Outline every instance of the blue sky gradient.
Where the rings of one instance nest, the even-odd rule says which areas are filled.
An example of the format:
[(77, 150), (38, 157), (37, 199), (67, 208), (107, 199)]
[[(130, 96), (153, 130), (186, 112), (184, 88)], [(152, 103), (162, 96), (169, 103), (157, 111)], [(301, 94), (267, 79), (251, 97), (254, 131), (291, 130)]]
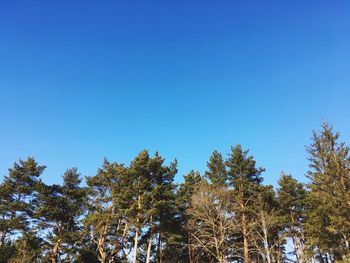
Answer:
[(266, 168), (265, 183), (275, 184), (282, 170), (303, 181), (307, 166), (305, 146), (310, 143), (311, 130), (319, 128), (322, 120), (327, 120), (341, 133), (343, 141), (350, 141), (350, 1), (196, 1), (0, 1), (0, 176), (6, 175), (8, 169), (17, 159), (32, 156), (48, 167), (43, 177), (47, 183), (60, 183), (64, 170), (75, 165), (83, 175), (93, 175), (105, 156), (112, 161), (128, 162), (145, 147), (152, 153), (157, 150), (169, 161), (175, 158), (180, 162), (178, 180), (191, 169), (204, 171), (211, 152), (216, 148), (226, 156), (231, 145), (240, 144), (254, 155), (258, 164)]

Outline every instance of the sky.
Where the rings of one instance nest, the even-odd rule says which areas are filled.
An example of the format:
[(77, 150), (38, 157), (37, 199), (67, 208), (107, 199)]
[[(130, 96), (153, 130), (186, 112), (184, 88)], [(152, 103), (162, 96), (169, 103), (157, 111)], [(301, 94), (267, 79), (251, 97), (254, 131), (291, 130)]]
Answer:
[(266, 169), (264, 176), (266, 184), (275, 184), (282, 170), (304, 182), (308, 164), (305, 146), (309, 144), (312, 130), (318, 130), (322, 121), (329, 121), (341, 135), (341, 141), (350, 142), (350, 1), (191, 1), (156, 1), (18, 1), (0, 1), (0, 179), (16, 161), (33, 155), (39, 163), (48, 166), (42, 177), (46, 183), (62, 183), (61, 176), (69, 167), (77, 167), (82, 176), (93, 176), (104, 158), (128, 164), (141, 150), (148, 149), (152, 155), (156, 150), (169, 162), (176, 158), (180, 164), (176, 182), (182, 182), (182, 175), (193, 169), (202, 172), (206, 170), (206, 162), (215, 148), (226, 157), (232, 145), (240, 144), (254, 156), (258, 165)]

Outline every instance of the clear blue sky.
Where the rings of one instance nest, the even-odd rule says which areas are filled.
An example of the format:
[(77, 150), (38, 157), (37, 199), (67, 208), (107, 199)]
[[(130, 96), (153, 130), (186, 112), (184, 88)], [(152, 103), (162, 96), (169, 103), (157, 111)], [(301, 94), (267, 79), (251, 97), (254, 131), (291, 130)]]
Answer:
[(182, 175), (192, 169), (204, 171), (207, 159), (214, 149), (227, 153), (231, 145), (239, 143), (245, 148), (249, 148), (259, 164), (266, 168), (265, 183), (274, 183), (282, 170), (302, 180), (307, 169), (305, 146), (310, 142), (311, 130), (319, 128), (322, 119), (327, 120), (342, 134), (342, 139), (350, 143), (350, 1), (344, 1), (104, 1), (8, 1), (0, 1), (0, 177), (7, 173), (7, 169), (18, 159), (33, 156), (48, 167), (43, 177), (46, 182), (58, 184), (65, 169), (76, 165), (83, 175), (93, 175), (105, 156), (109, 159), (127, 163), (142, 149), (157, 150), (169, 161), (176, 157), (179, 162), (179, 182)]

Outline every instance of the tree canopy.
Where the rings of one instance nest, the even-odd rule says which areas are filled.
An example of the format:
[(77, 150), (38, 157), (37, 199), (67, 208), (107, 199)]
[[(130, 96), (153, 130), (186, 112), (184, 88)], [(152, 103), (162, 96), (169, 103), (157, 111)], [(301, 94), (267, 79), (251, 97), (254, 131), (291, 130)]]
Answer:
[(46, 184), (40, 177), (46, 168), (31, 157), (14, 163), (0, 184), (0, 263), (61, 262), (111, 263), (116, 262), (176, 263), (229, 262), (246, 263), (316, 262), (333, 263), (350, 262), (350, 149), (329, 124), (323, 123), (320, 131), (313, 131), (310, 145), (306, 147), (309, 164), (306, 183), (301, 183), (292, 176), (282, 172), (275, 188), (262, 182), (265, 169), (258, 166), (254, 156), (240, 145), (232, 146), (228, 154), (224, 155), (215, 149), (207, 162), (207, 170), (202, 174), (193, 170), (184, 176), (181, 182), (176, 182), (178, 160), (168, 161), (157, 152), (152, 155), (146, 150), (141, 151), (129, 164), (104, 160), (95, 175), (83, 177), (76, 168), (67, 169), (62, 178), (63, 184)]

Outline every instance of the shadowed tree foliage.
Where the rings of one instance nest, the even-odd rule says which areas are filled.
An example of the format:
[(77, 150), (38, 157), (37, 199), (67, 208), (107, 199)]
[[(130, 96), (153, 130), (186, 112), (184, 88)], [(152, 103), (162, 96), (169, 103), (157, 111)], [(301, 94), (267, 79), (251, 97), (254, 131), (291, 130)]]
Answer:
[(37, 236), (34, 232), (26, 232), (20, 237), (22, 238), (17, 239), (15, 243), (15, 252), (14, 254), (9, 261), (9, 263), (29, 263), (41, 261), (43, 260), (42, 253), (43, 240)]
[(177, 229), (178, 236), (177, 237), (177, 244), (173, 251), (171, 255), (175, 262), (187, 262), (194, 263), (199, 259), (192, 246), (192, 238), (191, 238), (187, 211), (191, 205), (191, 199), (194, 192), (196, 188), (202, 179), (199, 173), (192, 170), (188, 174), (184, 176), (184, 182), (180, 184), (179, 188), (176, 194), (176, 202), (178, 211), (178, 215), (175, 222)]

